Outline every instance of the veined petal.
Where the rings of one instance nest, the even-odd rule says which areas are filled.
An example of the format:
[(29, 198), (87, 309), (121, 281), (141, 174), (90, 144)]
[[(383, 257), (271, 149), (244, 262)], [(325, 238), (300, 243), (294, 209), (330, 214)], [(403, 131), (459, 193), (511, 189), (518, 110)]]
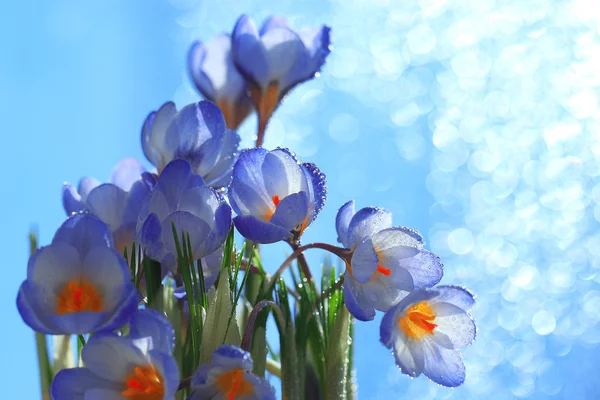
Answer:
[(330, 33), (331, 29), (327, 26), (323, 25), (319, 27), (302, 28), (298, 33), (305, 45), (311, 59), (310, 70), (313, 75), (320, 70), (330, 52)]
[(174, 150), (174, 157), (187, 160), (192, 166), (195, 172), (202, 176), (209, 171), (216, 162), (222, 144), (225, 128), (225, 121), (222, 112), (213, 102), (202, 101), (185, 106), (175, 117), (167, 130), (166, 139), (167, 147)]
[(422, 249), (418, 254), (410, 258), (399, 259), (393, 259), (387, 256), (384, 260), (384, 267), (392, 269), (396, 266), (399, 268), (403, 268), (409, 272), (413, 279), (415, 289), (421, 289), (433, 287), (435, 285), (440, 281), (443, 275), (443, 265), (439, 257), (432, 253), (424, 249)]
[(155, 190), (162, 193), (166, 200), (170, 211), (174, 211), (177, 207), (179, 203), (181, 195), (184, 191), (194, 186), (200, 186), (204, 184), (203, 180), (200, 176), (193, 173), (191, 166), (187, 161), (180, 159), (170, 162), (164, 169), (160, 176), (156, 185)]
[(282, 199), (290, 194), (299, 192), (306, 189), (306, 179), (301, 168), (296, 161), (291, 158), (288, 154), (282, 151), (275, 150), (266, 154), (262, 166), (262, 173), (265, 187), (270, 198), (277, 196)]
[[(384, 253), (387, 251), (394, 251), (393, 249), (400, 247), (410, 247), (415, 249), (418, 251), (413, 252), (413, 255), (423, 248), (424, 244), (423, 240), (419, 233), (412, 229), (404, 227), (394, 227), (390, 228), (384, 229), (373, 234), (373, 242), (378, 252)], [(406, 256), (410, 257), (411, 255)]]
[(459, 386), (464, 382), (466, 374), (462, 356), (460, 351), (446, 349), (435, 344), (429, 341), (423, 341), (425, 361), (424, 371), (425, 375), (433, 381), (441, 385), (448, 387), (455, 387)]
[(361, 283), (365, 283), (368, 282), (377, 270), (379, 262), (378, 256), (373, 246), (371, 239), (367, 237), (358, 244), (352, 255), (351, 263), (352, 265), (352, 274), (357, 281)]
[(93, 214), (97, 216), (110, 227), (111, 231), (115, 231), (123, 224), (123, 217), (127, 199), (127, 194), (124, 190), (117, 186), (112, 184), (102, 184), (91, 191), (87, 198), (87, 203), (90, 210)]
[(81, 201), (85, 202), (89, 193), (96, 187), (100, 185), (101, 183), (97, 180), (95, 178), (89, 177), (85, 177), (80, 180), (77, 191), (81, 197)]
[(158, 149), (154, 149), (152, 141), (152, 128), (154, 120), (156, 116), (156, 111), (152, 111), (146, 118), (143, 124), (141, 132), (141, 141), (142, 147), (144, 154), (148, 160), (154, 165), (159, 165), (160, 161), (160, 157), (157, 152)]
[(236, 346), (230, 345), (222, 345), (216, 349), (211, 356), (211, 360), (213, 363), (226, 368), (241, 368), (246, 371), (251, 371), (253, 368), (253, 362), (250, 353)]
[(290, 28), (289, 22), (285, 17), (279, 16), (270, 16), (265, 19), (262, 26), (261, 25), (260, 34), (262, 36), (268, 31), (274, 29)]
[(270, 222), (283, 228), (289, 231), (292, 230), (299, 225), (306, 219), (308, 212), (308, 207), (309, 207), (307, 195), (305, 192), (300, 192), (289, 195), (281, 200), (277, 206), (276, 210), (270, 220)]
[(393, 347), (396, 363), (403, 373), (413, 377), (417, 377), (423, 372), (426, 367), (427, 362), (426, 359), (427, 355), (425, 354), (423, 345), (421, 341), (410, 341), (402, 331), (398, 330), (397, 336), (394, 342)]
[(77, 191), (72, 185), (66, 183), (63, 185), (62, 196), (62, 200), (63, 206), (67, 215), (69, 216), (80, 211), (87, 210), (86, 206), (84, 204), (81, 200), (81, 197)]
[(50, 390), (53, 400), (86, 400), (85, 393), (90, 390), (96, 388), (102, 388), (112, 390), (117, 390), (120, 388), (119, 383), (114, 382), (101, 378), (94, 374), (87, 368), (73, 368), (61, 370), (55, 377)]
[(475, 338), (476, 332), (476, 327), (474, 322), (470, 316), (462, 309), (452, 304), (443, 302), (434, 304), (436, 330), (447, 336), (452, 345), (451, 347), (443, 346), (453, 349), (461, 349), (472, 343)]
[[(167, 102), (161, 106), (152, 119), (150, 127), (151, 131), (150, 135), (146, 137), (142, 134), (142, 145), (150, 148), (156, 156), (155, 159), (149, 159), (157, 168), (160, 172), (166, 165), (169, 161), (173, 159), (175, 149), (167, 147), (166, 136), (169, 127), (177, 113), (176, 105), (172, 102)], [(144, 144), (144, 140), (148, 140), (148, 143)], [(148, 156), (147, 152), (145, 151), (146, 155)]]
[(125, 379), (136, 366), (141, 366), (147, 364), (147, 359), (144, 355), (138, 348), (134, 346), (130, 338), (118, 336), (113, 334), (93, 336), (83, 348), (82, 353), (82, 360), (92, 373), (104, 379), (115, 382), (124, 382)]
[(67, 243), (60, 242), (53, 245), (47, 246), (40, 248), (30, 260), (28, 264), (27, 279), (36, 284), (46, 288), (50, 291), (56, 291), (71, 279), (80, 276), (82, 260), (78, 251), (76, 248)]
[(217, 160), (215, 164), (209, 172), (204, 177), (206, 184), (214, 188), (219, 188), (228, 186), (231, 180), (232, 169), (237, 157), (240, 138), (236, 131), (227, 128), (224, 135), (223, 143)]
[(337, 241), (347, 248), (351, 247), (348, 240), (348, 235), (349, 225), (351, 220), (355, 213), (355, 204), (353, 200), (351, 200), (344, 204), (338, 211), (336, 218), (336, 229), (338, 237)]
[(112, 183), (125, 191), (129, 191), (134, 183), (140, 179), (143, 172), (146, 172), (146, 169), (141, 162), (133, 158), (125, 158), (119, 162), (113, 171), (111, 179), (111, 183)]
[(433, 299), (432, 298), (432, 303), (440, 302), (444, 302), (452, 304), (466, 311), (470, 310), (475, 303), (474, 295), (467, 289), (463, 287), (452, 285), (442, 285), (436, 287), (437, 296)]
[(281, 92), (287, 92), (292, 85), (299, 82), (299, 78), (305, 76), (309, 61), (309, 55), (300, 37), (292, 30), (288, 28), (275, 28), (267, 30), (260, 38), (265, 49), (267, 64), (269, 67), (269, 80), (279, 82), (281, 87)]
[(375, 309), (365, 297), (362, 292), (361, 284), (355, 281), (353, 277), (348, 272), (345, 274), (344, 287), (344, 300), (347, 308), (352, 315), (359, 320), (364, 321), (369, 321), (373, 320), (376, 314)]
[[(175, 211), (166, 218), (162, 223), (162, 241), (166, 249), (172, 254), (176, 254), (176, 247), (172, 231), (172, 223), (174, 223), (178, 236), (184, 232), (190, 236), (192, 250), (194, 253), (194, 258), (200, 258), (206, 254), (196, 254), (196, 251), (209, 236), (211, 229), (207, 222), (200, 218), (186, 211)], [(182, 243), (181, 236), (178, 240)]]
[(235, 24), (232, 35), (232, 58), (237, 68), (244, 77), (264, 89), (269, 85), (269, 66), (266, 51), (253, 21), (246, 15), (242, 15)]
[(240, 234), (246, 238), (259, 243), (266, 244), (273, 243), (287, 239), (292, 236), (292, 233), (272, 223), (262, 221), (251, 215), (239, 215), (233, 219), (236, 228)]
[(180, 373), (176, 362), (172, 355), (158, 350), (151, 350), (149, 354), (151, 363), (153, 364), (157, 371), (163, 379), (164, 391), (164, 399), (174, 399), (180, 382)]
[(56, 326), (47, 317), (51, 311), (50, 305), (44, 302), (47, 297), (47, 292), (30, 281), (27, 280), (22, 283), (17, 296), (17, 307), (23, 321), (31, 328), (37, 332), (48, 334), (57, 334)]
[(112, 233), (107, 225), (95, 216), (88, 214), (78, 214), (72, 216), (66, 220), (56, 232), (54, 237), (52, 243), (65, 242), (77, 249), (81, 257), (85, 256), (91, 247), (100, 246), (113, 247)]
[(348, 230), (348, 248), (352, 249), (355, 246), (362, 240), (367, 237), (371, 237), (376, 233), (392, 226), (392, 215), (388, 210), (372, 207), (365, 207), (357, 212), (351, 219)]
[(234, 176), (230, 185), (228, 196), (232, 207), (238, 215), (253, 215), (265, 219), (273, 214), (275, 210), (275, 205), (263, 189), (247, 183), (243, 180), (235, 177), (235, 168), (234, 170)]
[(82, 263), (80, 273), (74, 276), (81, 277), (95, 286), (103, 296), (103, 306), (106, 311), (116, 307), (120, 298), (107, 295), (112, 293), (117, 289), (120, 295), (123, 285), (131, 281), (130, 270), (126, 261), (118, 252), (111, 248), (102, 247), (98, 246), (90, 249)]
[(310, 208), (309, 211), (309, 224), (314, 220), (323, 207), (326, 199), (327, 194), (326, 175), (313, 163), (303, 163), (301, 166), (307, 176), (309, 184), (309, 192), (310, 196), (309, 203)]
[(377, 310), (385, 312), (387, 311), (410, 293), (413, 287), (411, 275), (405, 270), (399, 269), (398, 271), (394, 271), (390, 277), (379, 273), (375, 274), (370, 281), (361, 285), (361, 292), (365, 300)]
[(188, 52), (188, 71), (192, 80), (196, 87), (206, 99), (214, 102), (216, 98), (216, 94), (215, 89), (212, 83), (212, 79), (206, 73), (204, 64), (207, 57), (207, 47), (201, 42), (196, 40), (191, 46)]
[(137, 222), (143, 202), (150, 192), (147, 186), (142, 180), (138, 180), (132, 185), (127, 197), (123, 213), (122, 220), (122, 225), (130, 224), (134, 224)]

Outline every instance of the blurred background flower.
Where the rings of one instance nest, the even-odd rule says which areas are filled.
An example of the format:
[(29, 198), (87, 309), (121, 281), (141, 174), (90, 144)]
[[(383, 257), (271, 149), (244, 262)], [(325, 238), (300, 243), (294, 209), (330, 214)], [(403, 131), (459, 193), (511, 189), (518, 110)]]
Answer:
[[(594, 2), (579, 0), (488, 0), (318, 1), (180, 0), (144, 2), (58, 0), (54, 2), (9, 2), (0, 11), (0, 45), (5, 55), (0, 63), (0, 107), (3, 119), (5, 182), (0, 188), (3, 252), (5, 289), (0, 293), (6, 328), (1, 332), (5, 352), (0, 371), (10, 384), (3, 389), (7, 398), (37, 398), (33, 333), (21, 321), (13, 301), (26, 272), (28, 222), (40, 225), (40, 243), (48, 243), (65, 216), (59, 198), (62, 181), (77, 182), (83, 174), (105, 178), (122, 157), (145, 158), (139, 145), (140, 126), (149, 111), (170, 99), (180, 108), (201, 98), (187, 76), (186, 55), (193, 40), (207, 42), (219, 33), (230, 32), (241, 12), (260, 22), (271, 14), (285, 15), (294, 27), (331, 25), (333, 49), (321, 76), (293, 89), (271, 119), (264, 145), (268, 150), (280, 145), (293, 149), (303, 161), (315, 162), (328, 175), (329, 197), (319, 217), (305, 233), (305, 242), (335, 240), (333, 223), (338, 207), (351, 199), (391, 210), (395, 224), (419, 229), (432, 251), (444, 260), (445, 276), (441, 283), (461, 282), (478, 296), (472, 314), (479, 326), (477, 341), (463, 351), (468, 375), (464, 385), (452, 391), (424, 379), (409, 380), (399, 372), (388, 350), (378, 342), (380, 314), (372, 324), (356, 323), (356, 365), (360, 399), (415, 399), (598, 398), (600, 384), (588, 374), (599, 369), (600, 295), (598, 268), (600, 204), (598, 128), (599, 124), (600, 40), (597, 27), (600, 9)], [(272, 271), (288, 249), (283, 243), (264, 250), (264, 267)], [(242, 149), (255, 142), (256, 116), (251, 115), (239, 129)], [(307, 253), (312, 266), (320, 263), (320, 253)]]

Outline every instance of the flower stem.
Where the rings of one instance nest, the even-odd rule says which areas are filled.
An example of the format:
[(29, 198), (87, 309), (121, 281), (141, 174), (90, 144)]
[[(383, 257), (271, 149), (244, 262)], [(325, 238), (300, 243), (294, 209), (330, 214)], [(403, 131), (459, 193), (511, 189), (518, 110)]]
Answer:
[(267, 306), (271, 306), (275, 314), (276, 318), (283, 322), (284, 320), (283, 314), (277, 304), (272, 301), (268, 300), (260, 300), (254, 307), (248, 318), (244, 331), (240, 347), (245, 351), (249, 351), (251, 344), (252, 335), (254, 330), (254, 324), (257, 318), (259, 313)]
[(269, 118), (259, 114), (258, 119), (258, 126), (256, 143), (255, 147), (261, 147), (263, 143), (264, 139), (264, 136), (269, 119)]

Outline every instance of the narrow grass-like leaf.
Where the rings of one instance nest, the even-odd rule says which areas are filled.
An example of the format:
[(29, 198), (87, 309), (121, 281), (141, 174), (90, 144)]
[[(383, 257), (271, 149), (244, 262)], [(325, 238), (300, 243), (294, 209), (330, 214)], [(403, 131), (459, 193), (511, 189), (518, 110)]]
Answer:
[(346, 307), (343, 306), (338, 309), (327, 344), (326, 363), (326, 372), (325, 399), (345, 399), (347, 395), (348, 360), (349, 344), (349, 333), (351, 316)]

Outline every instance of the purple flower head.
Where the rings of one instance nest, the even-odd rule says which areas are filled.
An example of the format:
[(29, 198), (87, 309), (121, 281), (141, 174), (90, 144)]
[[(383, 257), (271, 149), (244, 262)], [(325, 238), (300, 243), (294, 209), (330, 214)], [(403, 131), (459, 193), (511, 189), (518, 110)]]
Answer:
[(135, 238), (135, 230), (137, 219), (143, 199), (150, 191), (142, 179), (145, 169), (143, 165), (136, 159), (126, 158), (119, 163), (113, 172), (110, 183), (101, 184), (93, 178), (86, 177), (81, 180), (77, 189), (66, 182), (63, 188), (63, 206), (68, 216), (81, 211), (87, 211), (95, 215), (108, 225), (112, 232), (116, 250), (122, 254), (125, 247), (130, 249)]
[(289, 150), (279, 148), (270, 152), (260, 147), (243, 151), (234, 167), (228, 196), (232, 207), (237, 215), (234, 220), (237, 230), (246, 238), (259, 243), (272, 243), (300, 236), (315, 218), (323, 206), (326, 195), (325, 175), (312, 163), (300, 163)]
[(191, 165), (187, 161), (179, 159), (171, 162), (165, 167), (150, 195), (144, 201), (137, 225), (137, 241), (144, 249), (146, 255), (172, 270), (176, 269), (177, 252), (172, 230), (172, 222), (175, 226), (179, 236), (183, 231), (190, 235), (192, 251), (195, 260), (207, 256), (217, 250), (224, 242), (231, 226), (231, 209), (218, 192), (204, 184), (203, 179), (192, 171)]
[(243, 78), (236, 69), (231, 56), (231, 36), (226, 34), (222, 34), (215, 37), (205, 45), (198, 41), (193, 43), (188, 54), (188, 71), (197, 89), (206, 99), (218, 105), (224, 115), (227, 126), (232, 129), (237, 129), (250, 113), (252, 108), (250, 97), (248, 96), (246, 84)]
[(454, 286), (439, 286), (433, 289), (414, 291), (386, 313), (381, 321), (380, 332), (381, 342), (388, 348), (393, 349), (396, 362), (403, 373), (416, 378), (422, 373), (438, 384), (449, 387), (461, 386), (465, 379), (465, 368), (460, 350), (473, 342), (476, 335), (476, 325), (467, 312), (474, 304), (474, 296), (465, 288)]
[(242, 15), (236, 23), (232, 35), (232, 56), (234, 63), (247, 82), (254, 105), (258, 111), (260, 117), (269, 118), (285, 94), (298, 84), (313, 78), (320, 70), (330, 52), (330, 28), (326, 26), (304, 28), (298, 31), (293, 30), (283, 17), (274, 16), (266, 19), (263, 24), (262, 28), (258, 31), (252, 19), (246, 15)]
[(78, 214), (69, 218), (57, 231), (51, 244), (36, 251), (29, 260), (27, 271), (27, 279), (22, 283), (17, 298), (17, 307), (25, 323), (36, 331), (48, 334), (83, 334), (114, 330), (125, 324), (132, 312), (136, 311), (139, 298), (137, 291), (131, 282), (130, 272), (126, 261), (112, 246), (112, 235), (107, 225), (95, 216), (87, 214)]
[(339, 242), (352, 251), (351, 261), (345, 273), (344, 288), (344, 299), (349, 310), (357, 319), (365, 321), (374, 319), (375, 310), (387, 311), (413, 290), (432, 287), (439, 282), (443, 274), (443, 265), (438, 257), (424, 248), (424, 241), (417, 231), (404, 227), (392, 227), (391, 213), (384, 209), (369, 207), (364, 208), (355, 213), (353, 200), (341, 206), (336, 218), (336, 225)]
[(176, 361), (172, 355), (174, 343), (174, 330), (164, 315), (156, 310), (147, 309), (134, 312), (130, 321), (131, 332), (129, 337), (119, 336), (112, 334), (103, 334), (92, 337), (82, 350), (82, 360), (87, 367), (61, 370), (55, 378), (51, 387), (52, 398), (56, 400), (84, 400), (91, 399), (114, 400), (130, 399), (173, 400), (179, 384), (179, 373)]
[(212, 354), (211, 363), (200, 366), (191, 381), (192, 392), (188, 400), (231, 399), (242, 400), (275, 400), (275, 392), (273, 388), (267, 381), (256, 376), (251, 373), (253, 363), (250, 353), (231, 345), (222, 345)]
[(203, 101), (185, 106), (178, 113), (175, 104), (171, 102), (165, 103), (160, 109), (149, 114), (144, 123), (142, 130), (142, 147), (147, 158), (157, 169), (159, 176), (168, 163), (176, 159), (183, 159), (190, 163), (194, 172), (202, 177), (208, 186), (215, 188), (227, 186), (231, 175), (231, 169), (235, 161), (240, 139), (236, 132), (226, 127), (223, 113), (215, 104), (208, 101)]

